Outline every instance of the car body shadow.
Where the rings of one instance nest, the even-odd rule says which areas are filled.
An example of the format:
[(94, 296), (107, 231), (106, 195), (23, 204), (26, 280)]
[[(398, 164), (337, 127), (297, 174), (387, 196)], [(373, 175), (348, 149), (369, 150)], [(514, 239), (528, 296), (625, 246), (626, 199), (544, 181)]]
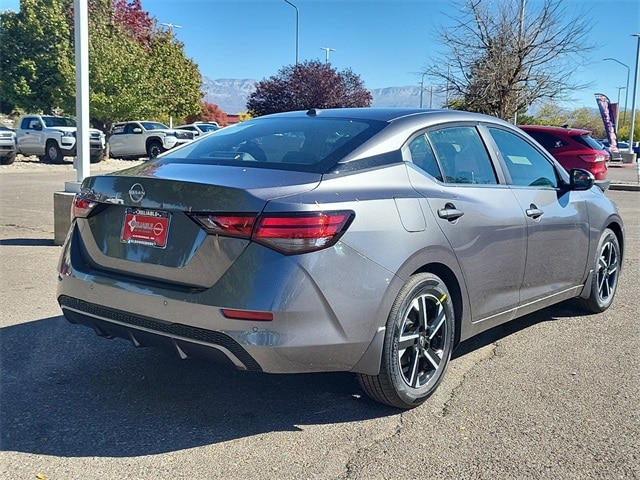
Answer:
[(244, 372), (206, 361), (184, 360), (165, 352), (148, 348), (135, 349), (126, 339), (106, 340), (97, 336), (89, 329), (71, 325), (62, 317), (54, 317), (0, 329), (0, 382), (2, 386), (0, 446), (3, 450), (68, 457), (124, 457), (148, 455), (191, 448), (269, 432), (298, 430), (297, 425), (349, 422), (400, 414), (398, 410), (374, 403), (362, 395), (354, 375), (347, 373), (284, 375)]
[(11, 239), (0, 239), (0, 246), (55, 246), (53, 239), (47, 239), (25, 238), (13, 238)]
[[(278, 375), (240, 371), (203, 360), (182, 360), (166, 352), (148, 348), (134, 349), (129, 342), (121, 339), (108, 340), (98, 337), (89, 329), (71, 325), (61, 316), (21, 324), (0, 329), (0, 382), (2, 389), (0, 408), (0, 445), (3, 450), (68, 457), (124, 457), (150, 455), (201, 446), (269, 432), (299, 430), (298, 425), (350, 422), (401, 414), (399, 410), (378, 404), (364, 397), (352, 373), (331, 373)], [(537, 323), (564, 316), (575, 316), (576, 312), (559, 305), (497, 327), (460, 344), (453, 357), (459, 357)]]

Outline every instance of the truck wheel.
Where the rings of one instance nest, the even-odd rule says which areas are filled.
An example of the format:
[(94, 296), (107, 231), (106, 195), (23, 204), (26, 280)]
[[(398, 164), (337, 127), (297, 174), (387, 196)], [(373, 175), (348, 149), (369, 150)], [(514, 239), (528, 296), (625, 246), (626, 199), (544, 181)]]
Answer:
[(148, 144), (147, 148), (147, 152), (149, 159), (152, 159), (156, 157), (163, 152), (164, 152), (164, 149), (162, 145), (159, 141), (152, 141)]
[(56, 164), (62, 163), (63, 159), (63, 156), (59, 146), (55, 141), (49, 141), (46, 145), (45, 151), (45, 155), (44, 157), (46, 161)]
[(91, 164), (95, 164), (99, 163), (103, 160), (104, 156), (104, 154), (98, 154), (100, 155), (92, 156), (90, 158), (90, 162)]
[(1, 159), (0, 160), (0, 164), (5, 165), (9, 165), (14, 163), (16, 156), (14, 153), (13, 155), (7, 156)]

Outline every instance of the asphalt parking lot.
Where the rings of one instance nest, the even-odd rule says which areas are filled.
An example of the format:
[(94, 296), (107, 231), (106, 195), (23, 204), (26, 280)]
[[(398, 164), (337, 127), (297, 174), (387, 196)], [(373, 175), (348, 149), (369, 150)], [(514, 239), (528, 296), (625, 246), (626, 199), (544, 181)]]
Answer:
[[(640, 479), (640, 410), (640, 300), (637, 292), (640, 275), (640, 206), (635, 169), (621, 166), (609, 169), (614, 187), (607, 193), (618, 205), (625, 221), (627, 242), (624, 269), (614, 306), (601, 315), (583, 315), (565, 303), (506, 324), (460, 346), (441, 387), (425, 405), (404, 413), (367, 401), (350, 374), (276, 375), (242, 373), (200, 361), (184, 361), (163, 352), (134, 348), (126, 341), (101, 339), (85, 328), (69, 325), (61, 316), (55, 300), (56, 264), (61, 248), (53, 245), (53, 194), (76, 177), (71, 165), (32, 165), (27, 161), (0, 170), (0, 477), (4, 479), (258, 479), (352, 479), (430, 478)], [(95, 173), (122, 168), (131, 162), (110, 161), (91, 168)]]

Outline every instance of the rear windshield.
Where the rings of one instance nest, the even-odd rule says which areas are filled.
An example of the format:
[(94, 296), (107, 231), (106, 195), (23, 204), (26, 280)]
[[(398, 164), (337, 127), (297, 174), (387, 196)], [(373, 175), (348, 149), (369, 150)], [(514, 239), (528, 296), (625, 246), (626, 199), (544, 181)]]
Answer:
[(259, 167), (324, 173), (346, 155), (382, 129), (387, 123), (377, 121), (353, 120), (346, 118), (291, 117), (269, 118), (264, 117), (252, 120), (218, 130), (173, 152), (168, 153), (158, 160), (164, 163), (173, 163), (178, 162)]
[(573, 137), (576, 141), (582, 144), (587, 146), (592, 149), (597, 150), (604, 150), (604, 146), (600, 143), (594, 139), (588, 134), (578, 135)]

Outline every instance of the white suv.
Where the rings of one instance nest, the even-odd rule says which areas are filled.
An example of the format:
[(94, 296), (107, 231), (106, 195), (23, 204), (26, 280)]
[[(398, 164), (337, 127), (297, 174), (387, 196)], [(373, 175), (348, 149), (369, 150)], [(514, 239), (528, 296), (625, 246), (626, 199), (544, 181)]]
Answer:
[(161, 123), (149, 121), (133, 121), (113, 124), (111, 136), (108, 141), (110, 156), (116, 158), (138, 158), (143, 157), (154, 158), (165, 151), (193, 140), (194, 136), (193, 132), (184, 130), (172, 129)]

